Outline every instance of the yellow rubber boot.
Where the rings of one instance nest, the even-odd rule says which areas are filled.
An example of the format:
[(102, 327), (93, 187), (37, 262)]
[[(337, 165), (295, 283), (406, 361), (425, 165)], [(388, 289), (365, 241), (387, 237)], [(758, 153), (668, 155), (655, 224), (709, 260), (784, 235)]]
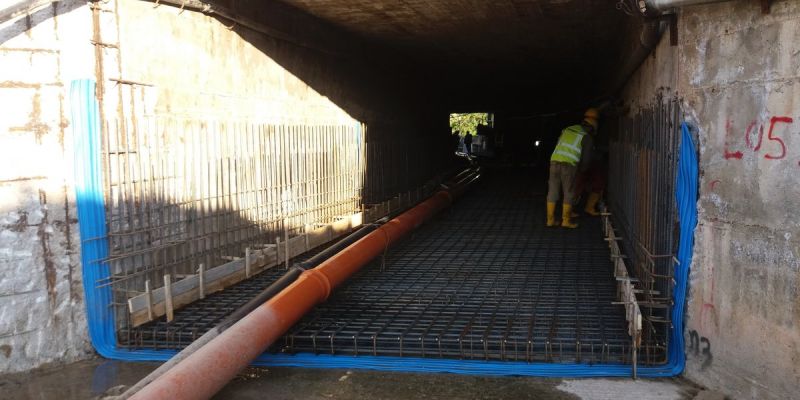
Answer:
[(584, 211), (588, 214), (592, 216), (597, 216), (601, 214), (596, 210), (596, 206), (600, 198), (600, 194), (598, 193), (592, 192), (588, 198)]
[(556, 226), (555, 217), (555, 213), (556, 203), (554, 202), (547, 202), (547, 218), (546, 223), (547, 227), (552, 227)]
[(562, 212), (562, 222), (561, 227), (573, 229), (578, 227), (578, 224), (571, 222), (571, 215), (572, 205), (568, 204), (564, 204)]

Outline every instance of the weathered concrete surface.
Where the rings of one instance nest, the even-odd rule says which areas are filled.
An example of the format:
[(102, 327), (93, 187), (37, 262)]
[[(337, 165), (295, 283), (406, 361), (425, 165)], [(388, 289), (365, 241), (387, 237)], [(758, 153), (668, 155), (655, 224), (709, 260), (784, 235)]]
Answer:
[[(269, 368), (248, 368), (213, 398), (218, 399), (388, 399), (470, 399), (526, 399), (549, 400), (585, 399), (596, 400), (677, 400), (692, 399), (699, 389), (684, 380), (664, 380), (596, 379), (570, 380), (512, 377), (503, 378), (441, 374), (415, 374), (352, 370)], [(55, 370), (49, 370), (0, 377), (0, 399), (71, 400), (97, 398), (103, 393), (112, 394), (112, 388), (122, 385), (130, 386), (155, 368), (156, 364), (139, 364), (97, 360), (92, 360), (74, 364)]]
[(94, 62), (88, 40), (91, 24), (88, 9), (83, 1), (64, 1), (55, 6), (47, 7), (29, 16), (0, 26), (0, 108), (3, 112), (0, 122), (0, 270), (0, 373), (26, 370), (43, 364), (74, 361), (91, 354), (84, 311), (80, 263), (80, 247), (72, 181), (72, 139), (69, 129), (67, 94), (67, 82), (75, 78), (92, 76)]
[[(145, 92), (144, 112), (196, 119), (235, 119), (269, 123), (312, 124), (352, 124), (357, 122), (341, 108), (278, 63), (254, 44), (216, 19), (197, 12), (181, 12), (178, 8), (166, 6), (153, 7), (151, 3), (140, 1), (121, 1), (116, 4), (118, 19), (103, 26), (101, 32), (107, 41), (118, 40), (121, 46), (108, 63), (115, 63), (108, 77), (148, 84), (154, 86), (124, 85), (110, 85), (105, 103), (110, 118), (118, 109), (118, 99), (122, 98), (122, 109), (129, 115), (131, 99)], [(115, 91), (123, 92), (119, 97)]]
[(800, 188), (797, 184), (800, 154), (800, 2), (785, 1), (773, 3), (771, 15), (763, 15), (753, 3), (743, 2), (688, 9), (683, 13), (680, 82), (689, 114), (700, 130), (700, 221), (697, 231), (688, 313), (687, 339), (689, 360), (686, 375), (711, 388), (719, 389), (735, 398), (793, 398), (800, 386), (800, 222), (795, 211), (800, 204)]
[(565, 380), (556, 387), (561, 390), (577, 395), (582, 399), (603, 400), (638, 400), (642, 399), (659, 400), (696, 399), (697, 388), (680, 379), (637, 380), (625, 379), (600, 379), (593, 379)]
[(685, 376), (737, 399), (779, 399), (796, 397), (800, 382), (800, 224), (795, 211), (800, 205), (800, 190), (797, 179), (800, 166), (800, 3), (789, 1), (774, 2), (770, 15), (761, 15), (759, 5), (745, 0), (682, 9), (679, 18), (679, 47), (669, 47), (665, 37), (653, 57), (647, 61), (628, 85), (626, 96), (631, 105), (651, 100), (655, 89), (663, 86), (683, 99), (685, 118), (698, 128), (701, 177), (700, 183), (699, 222), (696, 232), (687, 314), (686, 340), (688, 361)]

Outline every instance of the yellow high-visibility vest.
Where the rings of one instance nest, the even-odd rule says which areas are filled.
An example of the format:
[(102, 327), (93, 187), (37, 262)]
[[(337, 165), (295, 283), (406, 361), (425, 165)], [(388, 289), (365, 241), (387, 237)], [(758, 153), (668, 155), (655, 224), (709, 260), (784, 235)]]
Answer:
[(586, 133), (581, 125), (574, 125), (568, 127), (563, 130), (560, 136), (556, 147), (551, 157), (551, 161), (563, 162), (575, 166), (580, 161), (582, 150), (582, 141)]

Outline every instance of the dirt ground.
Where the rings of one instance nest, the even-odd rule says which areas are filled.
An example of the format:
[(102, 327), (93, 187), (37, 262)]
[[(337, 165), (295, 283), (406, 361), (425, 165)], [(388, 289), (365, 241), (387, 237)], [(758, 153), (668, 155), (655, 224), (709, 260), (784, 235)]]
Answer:
[[(368, 399), (372, 400), (393, 399), (535, 399), (550, 400), (573, 399), (611, 399), (615, 400), (636, 399), (678, 400), (694, 398), (699, 389), (681, 379), (642, 380), (620, 379), (575, 379), (571, 380), (517, 377), (488, 377), (442, 374), (418, 374), (355, 370), (278, 368), (248, 368), (213, 398), (218, 399)], [(158, 364), (146, 363), (132, 363), (95, 359), (56, 368), (50, 368), (29, 373), (0, 376), (0, 399), (65, 400), (99, 398), (111, 388), (120, 385), (131, 385), (154, 369)]]

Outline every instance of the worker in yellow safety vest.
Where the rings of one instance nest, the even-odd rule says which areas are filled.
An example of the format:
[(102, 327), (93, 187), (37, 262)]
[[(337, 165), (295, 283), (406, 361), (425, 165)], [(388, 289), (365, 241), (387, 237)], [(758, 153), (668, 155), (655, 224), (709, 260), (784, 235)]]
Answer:
[(574, 199), (575, 180), (579, 169), (583, 171), (588, 168), (593, 144), (593, 137), (598, 127), (599, 111), (590, 107), (585, 113), (581, 124), (569, 126), (562, 131), (555, 149), (551, 157), (548, 186), (547, 205), (547, 218), (546, 223), (548, 227), (556, 226), (555, 213), (556, 204), (563, 190), (562, 220), (561, 226), (567, 228), (578, 228), (577, 224), (572, 222), (572, 207)]

